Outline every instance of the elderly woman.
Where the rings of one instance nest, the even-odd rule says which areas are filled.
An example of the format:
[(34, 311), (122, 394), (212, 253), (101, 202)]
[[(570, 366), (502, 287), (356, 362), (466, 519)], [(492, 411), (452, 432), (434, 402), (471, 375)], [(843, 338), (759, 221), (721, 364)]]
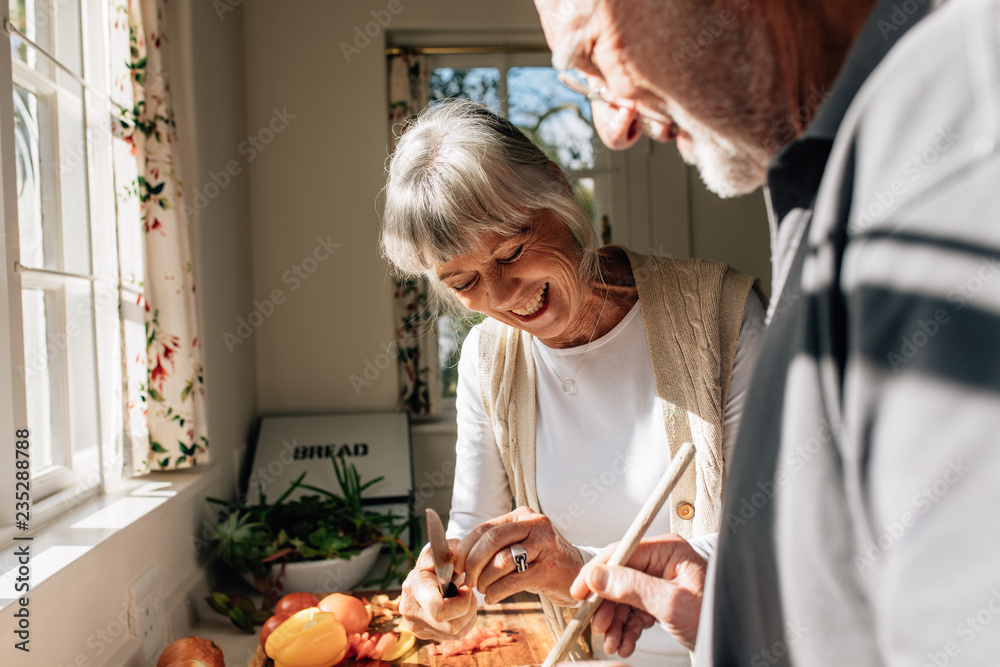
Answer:
[[(519, 591), (539, 592), (554, 606), (573, 606), (569, 587), (585, 562), (604, 546), (620, 539), (682, 442), (694, 442), (698, 456), (650, 530), (692, 538), (718, 531), (726, 459), (733, 442), (764, 313), (755, 281), (725, 266), (709, 262), (638, 255), (616, 246), (598, 248), (592, 226), (559, 168), (511, 124), (477, 103), (453, 101), (426, 108), (400, 139), (389, 168), (382, 236), (383, 253), (403, 274), (426, 276), (440, 299), (488, 316), (466, 339), (459, 364), (457, 465), (448, 534), (456, 571), (465, 575), (458, 597), (442, 599), (429, 553), (424, 553), (405, 582), (400, 610), (419, 637), (439, 639), (463, 637), (475, 623), (478, 591), (491, 604)], [(633, 664), (689, 664), (688, 652), (660, 628), (644, 633), (634, 648), (609, 635), (596, 649), (635, 655)], [(517, 572), (511, 547), (527, 551), (527, 570)]]

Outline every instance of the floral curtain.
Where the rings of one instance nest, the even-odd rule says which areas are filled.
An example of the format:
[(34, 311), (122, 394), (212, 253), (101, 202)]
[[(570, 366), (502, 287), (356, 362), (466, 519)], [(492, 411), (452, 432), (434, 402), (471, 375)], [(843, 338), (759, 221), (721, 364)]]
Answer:
[[(434, 414), (440, 411), (440, 365), (437, 358), (437, 342), (434, 330), (436, 319), (430, 308), (426, 281), (422, 278), (397, 278), (395, 280), (394, 305), (399, 382), (398, 408), (416, 415)], [(405, 132), (407, 120), (425, 107), (430, 101), (429, 71), (426, 57), (416, 54), (405, 53), (389, 57), (389, 117), (391, 145)]]
[(129, 115), (132, 123), (123, 123), (120, 129), (133, 144), (138, 165), (137, 189), (144, 232), (145, 273), (143, 286), (146, 330), (147, 380), (146, 395), (149, 441), (133, 440), (132, 462), (134, 471), (186, 468), (208, 460), (204, 381), (188, 225), (181, 199), (181, 187), (178, 177), (177, 139), (165, 49), (169, 41), (164, 31), (164, 0), (127, 0), (127, 22), (129, 33), (131, 83), (134, 107)]

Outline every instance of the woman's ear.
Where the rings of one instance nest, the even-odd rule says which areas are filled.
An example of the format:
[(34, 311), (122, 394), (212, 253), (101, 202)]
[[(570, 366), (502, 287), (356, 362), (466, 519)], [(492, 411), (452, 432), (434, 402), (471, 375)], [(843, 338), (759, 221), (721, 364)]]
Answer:
[(570, 192), (572, 195), (572, 188), (561, 169), (557, 164), (550, 160), (547, 162), (546, 167), (550, 174), (559, 180)]

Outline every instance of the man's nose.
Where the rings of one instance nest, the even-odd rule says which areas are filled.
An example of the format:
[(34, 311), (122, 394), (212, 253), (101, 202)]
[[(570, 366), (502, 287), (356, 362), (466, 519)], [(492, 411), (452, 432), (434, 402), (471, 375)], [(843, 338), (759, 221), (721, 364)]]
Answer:
[(601, 139), (605, 145), (614, 150), (624, 150), (635, 144), (642, 135), (642, 126), (640, 117), (633, 107), (612, 105), (596, 101), (592, 106), (594, 125)]

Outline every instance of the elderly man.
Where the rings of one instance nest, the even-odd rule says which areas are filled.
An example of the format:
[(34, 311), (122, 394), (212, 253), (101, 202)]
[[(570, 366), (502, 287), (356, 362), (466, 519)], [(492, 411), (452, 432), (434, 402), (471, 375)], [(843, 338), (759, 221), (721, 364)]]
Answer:
[(1000, 533), (991, 508), (1000, 506), (1000, 265), (995, 257), (1000, 245), (1000, 0), (839, 0), (830, 3), (781, 0), (536, 0), (556, 66), (568, 84), (589, 94), (599, 132), (610, 147), (627, 147), (644, 132), (661, 141), (676, 140), (683, 159), (697, 166), (708, 187), (726, 197), (764, 186), (771, 219), (774, 297), (731, 468), (717, 547), (669, 536), (645, 542), (626, 568), (606, 568), (601, 557), (587, 565), (573, 585), (577, 598), (595, 589), (608, 599), (594, 620), (595, 630), (606, 633), (605, 648), (628, 656), (637, 635), (656, 620), (695, 650), (698, 665), (994, 665), (1000, 652)]

